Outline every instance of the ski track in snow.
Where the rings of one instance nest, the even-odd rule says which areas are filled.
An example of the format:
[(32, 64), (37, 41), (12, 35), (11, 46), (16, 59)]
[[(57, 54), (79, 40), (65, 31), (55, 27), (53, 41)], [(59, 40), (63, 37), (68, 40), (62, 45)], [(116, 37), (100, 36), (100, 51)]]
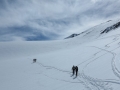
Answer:
[[(52, 79), (65, 82), (69, 84), (70, 83), (79, 83), (84, 85), (86, 89), (91, 90), (112, 90), (112, 86), (111, 88), (109, 84), (111, 83), (112, 84), (116, 84), (120, 85), (120, 81), (118, 80), (114, 80), (108, 79), (104, 80), (90, 77), (90, 76), (85, 75), (84, 70), (87, 66), (101, 57), (109, 53), (109, 54), (113, 55), (112, 59), (111, 60), (111, 66), (114, 74), (120, 79), (120, 72), (117, 68), (115, 64), (115, 59), (116, 53), (112, 52), (113, 51), (119, 48), (120, 48), (119, 42), (118, 44), (119, 46), (115, 48), (114, 49), (109, 51), (110, 50), (106, 50), (109, 49), (110, 48), (110, 44), (112, 44), (116, 42), (118, 40), (119, 40), (118, 36), (117, 38), (114, 38), (113, 41), (105, 45), (105, 48), (108, 48), (106, 49), (105, 49), (94, 46), (88, 46), (91, 47), (96, 48), (101, 50), (97, 52), (94, 54), (94, 55), (89, 58), (90, 59), (85, 60), (77, 65), (78, 66), (83, 65), (81, 64), (86, 63), (83, 69), (81, 70), (83, 71), (78, 73), (78, 77), (75, 79), (79, 80), (77, 82), (61, 79), (55, 78), (45, 74), (42, 74), (45, 76)], [(68, 71), (62, 70), (52, 66), (46, 66), (39, 62), (37, 62), (35, 63), (47, 69), (53, 69), (61, 72), (66, 73), (70, 75), (71, 73), (71, 71)], [(102, 52), (106, 52), (101, 55), (99, 56), (96, 55)], [(56, 88), (55, 90), (57, 90)]]
[[(46, 66), (41, 63), (37, 62), (35, 63), (37, 64), (45, 68), (45, 69), (50, 68), (48, 69), (53, 69), (61, 72), (66, 73), (70, 75), (71, 75), (71, 72), (69, 71), (62, 70), (52, 66)], [(45, 76), (50, 78), (56, 80), (67, 82), (72, 83), (81, 83), (79, 82), (73, 82), (61, 79), (54, 78), (49, 76), (45, 74), (44, 73)]]
[[(98, 52), (93, 55), (95, 56), (99, 53), (103, 51), (104, 51), (108, 52), (94, 59), (85, 65), (85, 66), (82, 71), (81, 76), (85, 79), (87, 80), (85, 81), (93, 86), (95, 86), (94, 88), (89, 86), (89, 88), (90, 90), (95, 88), (96, 87), (97, 90), (109, 90), (112, 88), (106, 88), (106, 85), (109, 83), (117, 84), (120, 85), (120, 81), (118, 80), (105, 80), (95, 79), (84, 74), (84, 70), (88, 65), (96, 60), (101, 57), (108, 53), (112, 54), (113, 56), (111, 63), (111, 66), (114, 74), (120, 79), (120, 72), (117, 68), (115, 64), (115, 59), (116, 53), (112, 52), (113, 51), (119, 48), (120, 48), (120, 46), (118, 42), (118, 44), (119, 46), (116, 48), (110, 51), (108, 50), (93, 46), (92, 47), (100, 49), (101, 51)], [(118, 39), (119, 41), (119, 38), (115, 39), (117, 38), (112, 39), (115, 41), (109, 43), (106, 45), (105, 46), (105, 47), (117, 41)], [(86, 60), (87, 61), (90, 59)], [(78, 65), (80, 65), (79, 63)]]

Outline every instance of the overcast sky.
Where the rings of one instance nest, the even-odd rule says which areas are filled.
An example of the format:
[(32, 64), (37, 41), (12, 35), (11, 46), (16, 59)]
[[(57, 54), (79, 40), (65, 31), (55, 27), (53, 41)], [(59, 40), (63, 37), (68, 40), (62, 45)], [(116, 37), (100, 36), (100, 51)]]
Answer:
[(101, 23), (105, 22), (109, 20), (120, 19), (120, 0), (0, 0), (0, 41), (15, 41), (28, 40), (26, 41), (35, 40), (45, 40), (62, 39), (74, 33), (79, 33), (92, 27)]

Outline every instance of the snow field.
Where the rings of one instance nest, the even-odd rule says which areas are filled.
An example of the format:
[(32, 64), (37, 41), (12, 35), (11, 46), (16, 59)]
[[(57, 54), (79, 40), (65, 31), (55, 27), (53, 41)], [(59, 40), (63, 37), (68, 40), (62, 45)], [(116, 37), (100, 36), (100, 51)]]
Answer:
[[(102, 35), (100, 34), (101, 30), (103, 30), (107, 27), (117, 22), (118, 21), (113, 21), (105, 23), (104, 23), (94, 27), (85, 32), (79, 36), (76, 37), (72, 39), (64, 40), (52, 41), (48, 41), (44, 42), (44, 41), (39, 42), (34, 41), (28, 42), (0, 42), (0, 90), (76, 90), (74, 89), (79, 90), (77, 89), (84, 90), (119, 90), (120, 88), (120, 35), (119, 28), (115, 30), (108, 33)], [(71, 69), (73, 65), (80, 67), (79, 68), (79, 72), (77, 78), (74, 77), (76, 76), (72, 76), (72, 73)], [(33, 64), (33, 59), (37, 59), (38, 60), (34, 63)]]

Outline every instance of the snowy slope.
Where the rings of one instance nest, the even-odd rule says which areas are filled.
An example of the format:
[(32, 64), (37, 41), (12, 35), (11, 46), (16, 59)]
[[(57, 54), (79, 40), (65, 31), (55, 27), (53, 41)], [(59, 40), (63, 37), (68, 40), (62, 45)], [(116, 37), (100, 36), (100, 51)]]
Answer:
[[(118, 20), (114, 21), (112, 21), (104, 23), (101, 24), (92, 28), (82, 33), (76, 37), (69, 39), (54, 41), (45, 41), (18, 42), (0, 42), (0, 90), (76, 90), (119, 90), (120, 88), (120, 28), (115, 29), (110, 31), (106, 33), (101, 34), (102, 31), (120, 21)], [(79, 74), (77, 78), (74, 77), (76, 76), (72, 76), (71, 77), (72, 73), (71, 69), (73, 65), (75, 65), (79, 67)], [(33, 58), (37, 58), (37, 63), (33, 63)]]

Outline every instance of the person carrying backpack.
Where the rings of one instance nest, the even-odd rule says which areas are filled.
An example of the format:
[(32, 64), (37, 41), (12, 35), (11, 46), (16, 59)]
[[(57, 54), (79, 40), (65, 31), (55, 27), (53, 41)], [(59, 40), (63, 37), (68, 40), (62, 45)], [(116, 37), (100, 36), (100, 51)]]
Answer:
[(78, 67), (77, 66), (75, 67), (76, 73), (76, 78), (78, 74)]
[(73, 64), (72, 70), (73, 72), (73, 76), (75, 73), (75, 66)]

